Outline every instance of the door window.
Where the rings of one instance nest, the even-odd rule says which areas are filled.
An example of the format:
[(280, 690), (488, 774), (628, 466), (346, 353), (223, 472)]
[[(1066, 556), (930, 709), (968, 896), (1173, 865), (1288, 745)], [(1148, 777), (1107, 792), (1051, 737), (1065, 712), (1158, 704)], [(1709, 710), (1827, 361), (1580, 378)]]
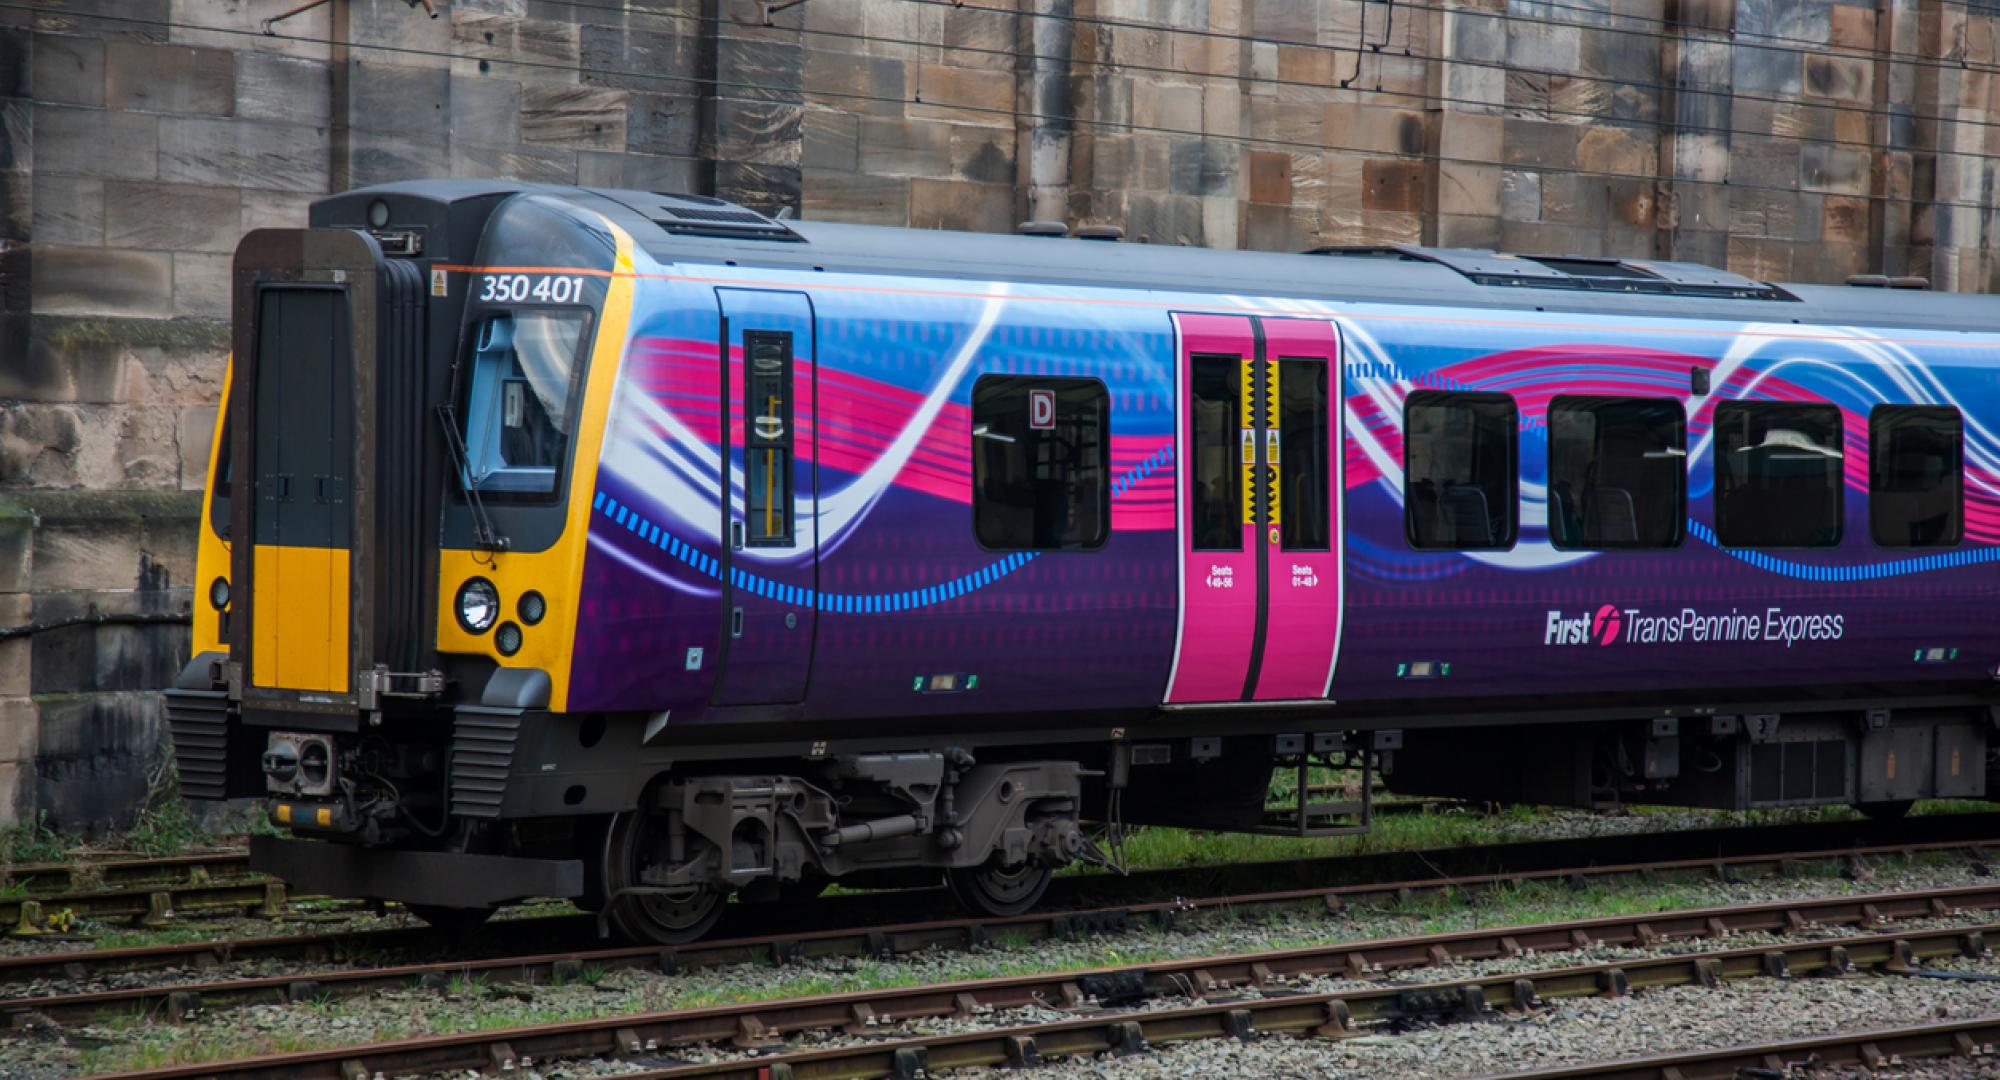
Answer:
[(1280, 359), (1278, 365), (1280, 505), (1282, 509), (1281, 548), (1287, 551), (1326, 551), (1330, 548), (1329, 479), (1333, 468), (1329, 459), (1330, 421), (1328, 406), (1329, 364), (1323, 360)]
[(1192, 546), (1197, 550), (1238, 551), (1242, 548), (1244, 519), (1241, 429), (1243, 361), (1232, 357), (1196, 357), (1192, 359), (1192, 427), (1191, 468)]
[(792, 491), (793, 460), (792, 345), (790, 333), (750, 332), (745, 333), (745, 512), (749, 546), (788, 546), (793, 542), (794, 510)]

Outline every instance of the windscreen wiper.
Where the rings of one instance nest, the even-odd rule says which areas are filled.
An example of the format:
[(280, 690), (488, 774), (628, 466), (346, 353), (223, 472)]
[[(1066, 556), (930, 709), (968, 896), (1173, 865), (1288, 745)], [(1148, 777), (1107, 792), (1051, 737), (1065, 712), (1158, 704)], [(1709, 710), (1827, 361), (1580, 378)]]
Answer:
[(446, 444), (452, 456), (453, 472), (461, 492), (465, 495), (472, 519), (474, 548), (481, 550), (504, 551), (511, 547), (509, 538), (501, 534), (493, 524), (475, 484), (470, 479), (469, 452), (461, 436), (453, 406), (447, 402), (436, 407), (445, 435)]

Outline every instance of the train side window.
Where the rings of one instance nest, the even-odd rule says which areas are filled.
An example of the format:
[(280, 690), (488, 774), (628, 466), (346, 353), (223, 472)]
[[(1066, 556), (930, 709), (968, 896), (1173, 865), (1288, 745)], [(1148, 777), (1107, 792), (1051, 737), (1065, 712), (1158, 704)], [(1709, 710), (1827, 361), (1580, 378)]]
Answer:
[(1006, 550), (1091, 549), (1106, 543), (1110, 529), (1109, 430), (1109, 394), (1099, 380), (1034, 376), (984, 376), (974, 384), (972, 417), (973, 509), (975, 536), (985, 548)]
[(787, 332), (750, 332), (744, 333), (745, 373), (745, 514), (749, 546), (790, 546), (794, 529), (793, 468), (792, 335)]
[(1406, 533), (1412, 546), (1421, 549), (1483, 550), (1512, 548), (1518, 532), (1516, 511), (1517, 493), (1518, 409), (1510, 395), (1486, 393), (1419, 391), (1406, 398), (1404, 433)]
[(1951, 547), (1963, 538), (1963, 421), (1958, 409), (1950, 407), (1882, 405), (1870, 413), (1870, 515), (1872, 536), (1883, 547)]
[(1830, 547), (1839, 545), (1843, 530), (1844, 488), (1844, 440), (1840, 409), (1832, 405), (1758, 402), (1727, 402), (1717, 406), (1714, 432), (1716, 533), (1725, 547)]
[(1282, 551), (1327, 551), (1330, 546), (1329, 482), (1334, 464), (1329, 460), (1330, 428), (1328, 384), (1330, 364), (1325, 360), (1279, 358), (1279, 377), (1280, 483)]
[(1245, 524), (1242, 473), (1239, 463), (1244, 362), (1240, 357), (1191, 357), (1191, 397), (1192, 423), (1189, 473), (1192, 547), (1196, 550), (1242, 551)]
[(1656, 548), (1678, 546), (1683, 538), (1686, 515), (1686, 419), (1681, 405), (1673, 400), (1560, 395), (1551, 401), (1548, 412), (1549, 462), (1548, 528), (1552, 544), (1561, 549)]
[(480, 324), (475, 341), (464, 434), (468, 452), (466, 486), (482, 493), (554, 494), (567, 451), (582, 350), (588, 339), (589, 314), (575, 310), (525, 310), (490, 316)]

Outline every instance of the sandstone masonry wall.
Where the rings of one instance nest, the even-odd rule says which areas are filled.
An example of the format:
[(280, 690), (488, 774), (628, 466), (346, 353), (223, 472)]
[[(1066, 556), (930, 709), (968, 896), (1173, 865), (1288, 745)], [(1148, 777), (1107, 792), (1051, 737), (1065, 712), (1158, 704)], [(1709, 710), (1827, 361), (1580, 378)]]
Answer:
[[(1402, 243), (1701, 260), (1757, 277), (1830, 282), (1860, 272), (1923, 275), (1947, 290), (1993, 289), (2000, 29), (1986, 5), (1949, 0), (770, 0), (438, 0), (436, 20), (402, 0), (335, 0), (267, 27), (296, 0), (12, 0), (0, 5), (0, 822), (45, 810), (56, 823), (86, 828), (130, 814), (163, 737), (158, 695), (185, 653), (194, 528), (225, 355), (229, 254), (245, 229), (302, 223), (311, 198), (352, 186), (420, 176), (477, 175), (707, 193), (819, 219), (1000, 232), (1029, 216), (1030, 181), (1064, 197), (1067, 223), (1120, 225), (1129, 241), (1296, 250), (1323, 244)], [(1032, 177), (1020, 150), (1037, 130), (1044, 145), (1067, 146), (1066, 174)], [(1068, 18), (1073, 33), (1036, 38), (1033, 16)], [(1045, 39), (1065, 43), (1060, 55), (1027, 56)]]

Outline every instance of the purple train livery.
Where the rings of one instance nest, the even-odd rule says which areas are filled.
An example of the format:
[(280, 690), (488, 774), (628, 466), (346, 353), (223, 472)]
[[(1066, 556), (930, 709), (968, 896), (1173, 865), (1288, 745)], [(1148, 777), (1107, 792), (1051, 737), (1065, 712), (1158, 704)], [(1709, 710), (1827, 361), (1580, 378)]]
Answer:
[(2000, 627), (1989, 613), (2000, 541), (2000, 441), (1989, 427), (2000, 303), (1875, 281), (1842, 287), (1774, 285), (1686, 263), (1400, 248), (1231, 253), (1061, 236), (982, 236), (799, 221), (697, 196), (442, 179), (358, 190), (315, 203), (308, 228), (253, 231), (235, 254), (233, 355), (203, 518), (194, 656), (168, 697), (183, 790), (192, 798), (259, 797), (287, 837), (257, 840), (255, 864), (318, 892), (397, 899), (433, 922), (471, 923), (511, 899), (567, 896), (637, 940), (683, 941), (707, 931), (727, 904), (809, 896), (834, 879), (862, 887), (940, 879), (982, 912), (1024, 911), (1063, 864), (1104, 859), (1095, 826), (1152, 823), (1312, 835), (1367, 827), (1371, 806), (1312, 789), (1267, 806), (1274, 768), (1351, 767), (1401, 792), (1585, 806), (1645, 802), (1736, 808), (1844, 803), (1895, 815), (1919, 798), (1985, 795)]

